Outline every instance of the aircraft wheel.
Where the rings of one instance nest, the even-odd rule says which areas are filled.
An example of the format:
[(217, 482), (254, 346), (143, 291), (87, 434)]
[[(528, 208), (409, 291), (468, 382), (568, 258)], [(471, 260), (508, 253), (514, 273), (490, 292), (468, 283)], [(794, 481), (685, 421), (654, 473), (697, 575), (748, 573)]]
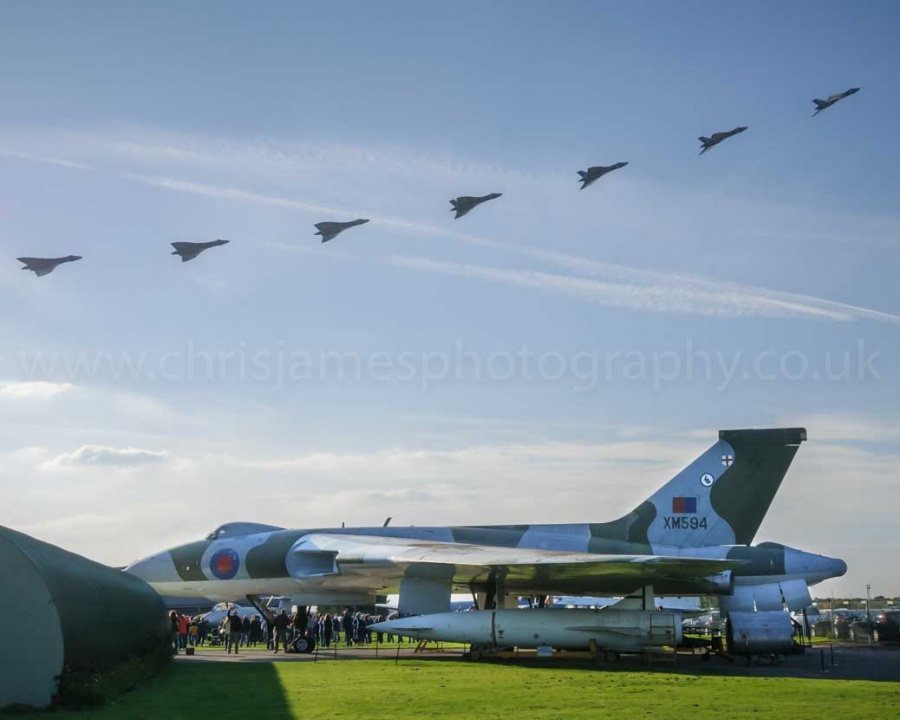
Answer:
[(615, 662), (620, 658), (619, 653), (615, 651), (604, 651), (604, 660), (608, 662)]
[(469, 655), (470, 660), (477, 662), (484, 658), (481, 650), (474, 648), (470, 650)]
[(315, 642), (310, 638), (301, 636), (293, 642), (293, 647), (296, 653), (310, 653), (314, 650)]

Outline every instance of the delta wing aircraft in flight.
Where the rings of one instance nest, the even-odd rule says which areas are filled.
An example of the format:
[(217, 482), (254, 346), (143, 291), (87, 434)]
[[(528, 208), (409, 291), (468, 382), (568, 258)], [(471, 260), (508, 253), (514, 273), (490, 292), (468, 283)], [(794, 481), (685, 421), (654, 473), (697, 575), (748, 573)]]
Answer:
[(631, 512), (614, 521), (594, 523), (443, 527), (388, 527), (289, 529), (248, 522), (224, 524), (204, 539), (154, 554), (127, 567), (127, 571), (149, 582), (160, 594), (229, 600), (268, 594), (290, 596), (297, 605), (373, 604), (376, 597), (398, 592), (400, 612), (420, 614), (448, 612), (453, 591), (467, 591), (480, 598), (480, 608), (500, 608), (518, 596), (622, 594), (651, 589), (658, 595), (719, 595), (722, 611), (799, 609), (811, 603), (808, 586), (846, 573), (844, 561), (809, 553), (773, 543), (750, 545), (806, 433), (804, 428), (781, 429), (720, 431), (717, 443)]
[(858, 92), (861, 88), (851, 88), (841, 93), (834, 94), (830, 96), (825, 100), (818, 99), (814, 99), (813, 102), (816, 106), (816, 110), (813, 114), (813, 118), (820, 112), (828, 108), (843, 99)]

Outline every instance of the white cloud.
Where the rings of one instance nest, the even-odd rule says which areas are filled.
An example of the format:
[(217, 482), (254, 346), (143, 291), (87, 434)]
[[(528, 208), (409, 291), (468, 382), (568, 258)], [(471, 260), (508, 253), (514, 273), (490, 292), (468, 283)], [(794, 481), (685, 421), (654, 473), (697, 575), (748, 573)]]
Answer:
[(44, 447), (34, 446), (28, 446), (0, 454), (0, 462), (29, 467), (33, 467), (47, 460), (50, 455), (52, 455), (51, 451)]
[(73, 384), (62, 382), (36, 381), (27, 381), (23, 382), (6, 382), (0, 383), (0, 398), (46, 400), (71, 391), (77, 387)]
[(896, 324), (900, 324), (900, 315), (878, 311), (807, 295), (784, 292), (756, 286), (712, 279), (693, 274), (642, 269), (600, 262), (548, 251), (528, 249), (525, 254), (562, 266), (583, 275), (603, 277), (610, 281), (657, 287), (662, 294), (671, 291), (702, 302), (706, 299), (745, 309), (747, 315), (754, 315), (758, 309), (767, 307), (784, 315), (808, 315), (840, 320), (868, 319)]
[[(49, 147), (72, 153), (153, 167), (185, 166), (192, 169), (233, 170), (242, 174), (253, 173), (274, 176), (307, 173), (311, 170), (376, 168), (379, 173), (387, 172), (443, 179), (469, 176), (522, 181), (533, 177), (496, 164), (463, 160), (457, 157), (429, 152), (425, 153), (399, 146), (384, 146), (377, 148), (319, 141), (294, 142), (280, 141), (276, 144), (268, 140), (231, 141), (227, 139), (148, 130), (144, 128), (133, 128), (104, 136), (93, 134), (53, 134)], [(39, 141), (19, 139), (27, 146), (39, 142), (46, 145), (47, 139), (43, 138)]]
[(336, 214), (353, 214), (349, 210), (329, 207), (307, 202), (248, 191), (236, 188), (216, 186), (203, 183), (187, 181), (166, 177), (151, 177), (130, 173), (125, 173), (122, 175), (128, 179), (161, 188), (223, 200), (261, 204), (319, 213)]
[(45, 164), (54, 165), (71, 169), (88, 170), (94, 170), (91, 166), (82, 163), (60, 158), (40, 155), (24, 152), (0, 149), (0, 156), (4, 156), (23, 160)]
[(363, 217), (383, 225), (412, 232), (453, 237), (477, 244), (501, 248), (508, 247), (503, 244), (459, 233), (450, 232), (430, 225), (372, 213), (359, 208), (335, 207), (235, 188), (219, 186), (167, 177), (151, 177), (124, 172), (123, 176), (131, 180), (157, 187), (222, 200), (266, 205), (342, 217)]
[(820, 414), (809, 416), (805, 420), (811, 439), (837, 445), (851, 443), (890, 443), (895, 444), (900, 442), (900, 429), (892, 419), (888, 418), (879, 419), (860, 413), (850, 413), (837, 415)]
[(633, 282), (599, 281), (565, 275), (526, 270), (499, 268), (436, 261), (412, 257), (393, 257), (388, 261), (397, 266), (456, 276), (473, 278), (504, 285), (541, 290), (607, 306), (643, 311), (725, 317), (801, 317), (844, 321), (865, 318), (900, 324), (900, 316), (872, 311), (813, 298), (750, 287), (621, 267), (610, 268), (606, 274), (611, 277), (630, 277)]
[(43, 467), (76, 466), (135, 467), (166, 462), (169, 458), (168, 450), (155, 451), (131, 447), (116, 448), (99, 445), (84, 445), (74, 451), (62, 454), (44, 463)]

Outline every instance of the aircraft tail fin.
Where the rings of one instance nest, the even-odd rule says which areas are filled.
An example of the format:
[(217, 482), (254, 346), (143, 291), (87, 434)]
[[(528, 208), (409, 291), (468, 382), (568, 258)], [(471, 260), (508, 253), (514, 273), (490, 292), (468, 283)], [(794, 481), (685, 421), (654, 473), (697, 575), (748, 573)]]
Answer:
[(710, 139), (709, 137), (701, 136), (697, 139), (702, 143), (707, 143), (711, 140)]
[(818, 108), (820, 109), (824, 107), (827, 103), (824, 101), (820, 99), (814, 99), (813, 101)]
[(579, 171), (581, 170), (577, 171), (579, 176), (583, 179), (585, 179), (587, 176), (587, 172), (585, 171)]
[(590, 525), (598, 550), (603, 548), (603, 539), (679, 547), (699, 547), (707, 545), (751, 544), (801, 443), (806, 440), (806, 430), (802, 428), (775, 428), (758, 430), (722, 430), (715, 444), (628, 515), (611, 523)]

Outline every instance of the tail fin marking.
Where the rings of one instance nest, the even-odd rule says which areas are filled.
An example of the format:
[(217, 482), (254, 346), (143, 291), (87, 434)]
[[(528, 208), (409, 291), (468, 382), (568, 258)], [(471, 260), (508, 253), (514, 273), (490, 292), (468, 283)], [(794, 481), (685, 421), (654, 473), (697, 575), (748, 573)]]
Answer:
[(628, 515), (609, 523), (590, 525), (592, 551), (623, 542), (674, 547), (700, 547), (710, 545), (743, 545), (751, 543), (801, 443), (807, 439), (804, 428), (778, 428), (762, 430), (721, 430), (719, 441)]

